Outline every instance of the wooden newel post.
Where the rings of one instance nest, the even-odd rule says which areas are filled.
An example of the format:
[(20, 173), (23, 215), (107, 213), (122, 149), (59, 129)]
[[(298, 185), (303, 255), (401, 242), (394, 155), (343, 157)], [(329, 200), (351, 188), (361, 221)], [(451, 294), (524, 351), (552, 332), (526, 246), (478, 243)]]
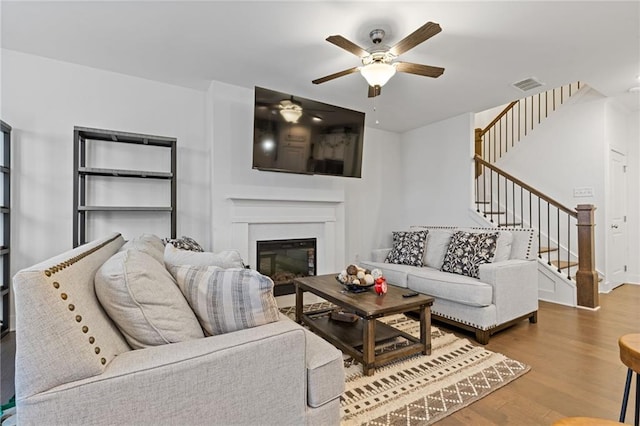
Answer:
[[(476, 155), (482, 158), (482, 134), (483, 130), (479, 128), (475, 128), (475, 155)], [(476, 161), (475, 172), (475, 176), (476, 178), (481, 175), (482, 169), (482, 165), (477, 162)]]
[(577, 305), (596, 309), (599, 305), (599, 279), (595, 263), (595, 252), (594, 213), (597, 208), (593, 205), (587, 204), (577, 205), (576, 210), (578, 214), (577, 218), (578, 236), (578, 270), (576, 274), (577, 296)]

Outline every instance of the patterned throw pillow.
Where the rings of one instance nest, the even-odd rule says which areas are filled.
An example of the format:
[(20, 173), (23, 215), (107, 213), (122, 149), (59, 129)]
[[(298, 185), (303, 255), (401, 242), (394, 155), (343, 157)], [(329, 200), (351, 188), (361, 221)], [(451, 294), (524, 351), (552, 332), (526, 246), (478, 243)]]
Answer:
[(178, 249), (194, 251), (199, 252), (204, 252), (204, 249), (195, 240), (191, 238), (186, 236), (181, 236), (183, 237), (175, 239), (167, 238), (163, 239), (164, 246), (170, 242), (174, 247)]
[(419, 231), (401, 231), (393, 232), (393, 247), (385, 259), (386, 263), (404, 264), (414, 266), (423, 266), (423, 257), (428, 230), (421, 230)]
[(491, 262), (495, 254), (499, 232), (491, 233), (478, 233), (459, 231), (453, 234), (452, 238), (447, 250), (441, 270), (447, 272), (478, 278), (479, 265)]
[(255, 270), (238, 268), (232, 269), (224, 269), (213, 266), (175, 266), (170, 269), (176, 280), (180, 289), (196, 315), (207, 335), (216, 335), (266, 324), (279, 320), (279, 312), (273, 292), (273, 281)]

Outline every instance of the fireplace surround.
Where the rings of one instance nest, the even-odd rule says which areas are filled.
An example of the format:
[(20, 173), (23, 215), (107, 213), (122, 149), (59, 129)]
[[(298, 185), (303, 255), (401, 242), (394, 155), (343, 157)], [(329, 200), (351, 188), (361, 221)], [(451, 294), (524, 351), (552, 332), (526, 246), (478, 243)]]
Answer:
[(228, 195), (229, 209), (220, 211), (228, 215), (231, 227), (220, 229), (214, 240), (222, 242), (225, 246), (237, 248), (247, 263), (255, 267), (258, 263), (257, 256), (257, 241), (289, 239), (316, 238), (316, 275), (331, 273), (344, 266), (345, 250), (345, 224), (344, 195), (343, 191), (334, 190), (326, 191), (304, 189), (276, 188), (266, 193), (263, 188), (246, 189), (232, 191), (233, 195)]
[(316, 238), (300, 238), (298, 239), (286, 239), (257, 241), (256, 244), (257, 249), (256, 254), (257, 263), (256, 268), (259, 272), (270, 277), (274, 283), (274, 295), (278, 296), (295, 293), (295, 288), (293, 282), (294, 278), (316, 275), (317, 266), (316, 259)]

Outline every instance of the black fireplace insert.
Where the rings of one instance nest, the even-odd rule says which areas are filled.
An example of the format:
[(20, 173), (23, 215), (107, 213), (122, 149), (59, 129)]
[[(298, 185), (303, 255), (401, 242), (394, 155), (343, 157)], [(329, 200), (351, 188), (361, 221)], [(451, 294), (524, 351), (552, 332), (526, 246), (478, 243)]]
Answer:
[(296, 277), (312, 276), (316, 275), (316, 238), (306, 238), (302, 239), (293, 239), (279, 240), (257, 241), (257, 271), (270, 277), (274, 283), (274, 295), (277, 296), (295, 293), (295, 288), (293, 281)]

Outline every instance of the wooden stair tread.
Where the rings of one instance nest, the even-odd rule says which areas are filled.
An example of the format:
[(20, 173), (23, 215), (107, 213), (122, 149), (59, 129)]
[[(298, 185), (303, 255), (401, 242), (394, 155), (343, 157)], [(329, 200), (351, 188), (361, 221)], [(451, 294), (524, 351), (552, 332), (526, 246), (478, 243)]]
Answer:
[(545, 253), (558, 251), (559, 250), (555, 247), (540, 247), (538, 251), (540, 253)]
[(496, 215), (500, 214), (504, 214), (507, 212), (503, 211), (484, 211), (481, 213), (488, 214)]
[(578, 265), (578, 262), (571, 261), (557, 260), (552, 260), (551, 263), (555, 266), (560, 269), (564, 269), (576, 266)]

